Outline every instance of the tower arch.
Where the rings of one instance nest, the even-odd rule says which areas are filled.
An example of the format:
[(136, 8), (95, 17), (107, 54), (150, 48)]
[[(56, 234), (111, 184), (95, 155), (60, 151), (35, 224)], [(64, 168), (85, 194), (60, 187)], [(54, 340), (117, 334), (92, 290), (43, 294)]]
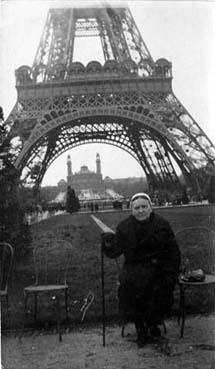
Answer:
[[(170, 132), (158, 121), (153, 118), (147, 117), (131, 111), (122, 111), (121, 109), (103, 108), (82, 110), (77, 113), (70, 113), (66, 114), (47, 122), (46, 126), (42, 126), (36, 127), (28, 141), (28, 145), (25, 146), (16, 163), (17, 168), (23, 169), (25, 167), (30, 168), (34, 161), (35, 156), (44, 157), (36, 182), (37, 186), (39, 186), (48, 167), (60, 154), (68, 149), (85, 143), (94, 142), (109, 143), (121, 148), (129, 153), (138, 161), (146, 175), (149, 182), (155, 186), (163, 181), (167, 186), (178, 181), (178, 177), (174, 168), (171, 158), (175, 160), (180, 168), (183, 174), (188, 177), (192, 182), (192, 163), (172, 137)], [(57, 141), (53, 145), (53, 134), (57, 136)], [(157, 166), (153, 165), (156, 160)]]

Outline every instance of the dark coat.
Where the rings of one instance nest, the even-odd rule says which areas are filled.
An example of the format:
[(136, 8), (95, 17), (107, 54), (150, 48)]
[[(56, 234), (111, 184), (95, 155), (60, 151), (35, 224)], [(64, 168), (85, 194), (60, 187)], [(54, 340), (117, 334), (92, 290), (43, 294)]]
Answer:
[[(163, 319), (165, 314), (170, 308), (173, 302), (173, 292), (179, 270), (180, 262), (180, 251), (173, 232), (169, 223), (157, 214), (152, 212), (148, 220), (140, 223), (131, 215), (120, 223), (117, 227), (115, 237), (112, 236), (112, 246), (103, 250), (107, 257), (114, 258), (124, 255), (124, 265), (120, 274), (119, 305), (121, 312), (130, 317), (145, 311), (145, 320), (155, 320), (155, 314), (159, 321)], [(147, 309), (147, 302), (149, 303)]]

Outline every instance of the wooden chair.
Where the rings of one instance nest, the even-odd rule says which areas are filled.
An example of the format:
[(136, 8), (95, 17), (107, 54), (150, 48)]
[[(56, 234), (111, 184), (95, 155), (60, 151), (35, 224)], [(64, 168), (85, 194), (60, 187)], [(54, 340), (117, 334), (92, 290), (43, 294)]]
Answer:
[(36, 323), (38, 302), (38, 295), (42, 293), (53, 293), (52, 299), (56, 300), (57, 312), (57, 322), (59, 337), (60, 342), (62, 338), (60, 328), (60, 322), (61, 318), (60, 309), (60, 294), (64, 293), (66, 317), (68, 320), (68, 309), (67, 305), (68, 297), (68, 291), (67, 274), (70, 263), (71, 265), (72, 251), (72, 245), (68, 241), (62, 240), (53, 239), (45, 240), (35, 247), (34, 252), (35, 280), (35, 284), (24, 288), (24, 311), (26, 314), (27, 308), (27, 299), (30, 294), (34, 294), (34, 320)]
[(6, 300), (7, 308), (7, 315), (8, 313), (9, 306), (8, 297), (8, 282), (11, 272), (13, 259), (14, 253), (13, 247), (8, 243), (4, 242), (0, 242), (0, 300), (2, 300), (3, 296)]
[[(206, 227), (200, 226), (194, 227), (186, 227), (176, 232), (176, 238), (180, 248), (182, 257), (181, 268), (181, 273), (179, 276), (178, 282), (180, 293), (179, 303), (178, 322), (180, 326), (180, 335), (182, 339), (184, 333), (185, 317), (186, 313), (185, 292), (188, 289), (197, 287), (206, 288), (209, 286), (214, 288), (215, 282), (215, 269), (214, 265), (215, 249), (215, 232), (211, 229)], [(196, 282), (188, 281), (184, 280), (182, 276), (190, 271), (198, 269), (202, 269), (205, 275), (205, 280), (201, 282)], [(183, 270), (188, 267), (191, 270)]]

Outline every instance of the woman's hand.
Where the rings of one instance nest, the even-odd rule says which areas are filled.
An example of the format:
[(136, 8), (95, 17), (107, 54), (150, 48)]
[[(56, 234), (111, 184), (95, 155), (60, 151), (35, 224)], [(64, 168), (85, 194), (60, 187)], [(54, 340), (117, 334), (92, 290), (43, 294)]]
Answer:
[(115, 234), (110, 232), (106, 232), (102, 234), (103, 241), (103, 245), (104, 249), (107, 249), (105, 250), (112, 248), (114, 244), (115, 240)]

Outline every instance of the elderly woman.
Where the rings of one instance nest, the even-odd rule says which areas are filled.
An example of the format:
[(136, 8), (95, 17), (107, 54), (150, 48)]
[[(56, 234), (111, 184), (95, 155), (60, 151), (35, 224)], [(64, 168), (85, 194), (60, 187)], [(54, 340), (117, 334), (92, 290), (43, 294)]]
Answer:
[(144, 344), (149, 337), (152, 338), (160, 336), (161, 332), (159, 326), (170, 309), (173, 303), (173, 293), (179, 271), (180, 259), (180, 252), (172, 230), (168, 222), (153, 211), (150, 197), (145, 193), (137, 193), (132, 197), (130, 202), (131, 210), (131, 215), (117, 225), (116, 235), (104, 234), (104, 253), (112, 259), (124, 254), (124, 265), (120, 274), (119, 301), (119, 308), (123, 322), (134, 321), (137, 333), (137, 341), (138, 345)]

